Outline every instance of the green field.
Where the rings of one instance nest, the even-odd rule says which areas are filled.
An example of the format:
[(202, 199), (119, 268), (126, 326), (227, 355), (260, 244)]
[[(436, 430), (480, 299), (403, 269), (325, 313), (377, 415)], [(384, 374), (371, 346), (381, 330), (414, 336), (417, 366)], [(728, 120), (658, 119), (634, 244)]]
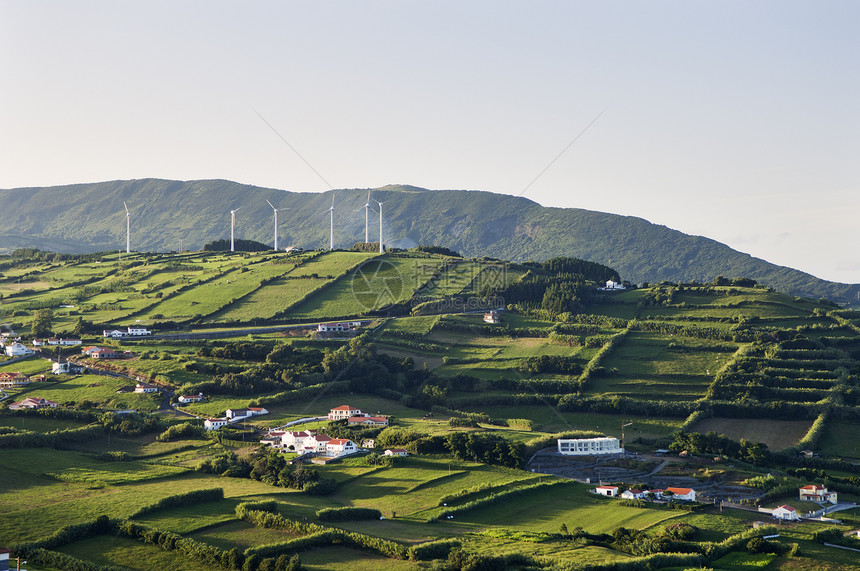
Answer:
[(414, 291), (423, 284), (428, 272), (442, 263), (441, 258), (414, 258), (387, 256), (382, 256), (372, 260), (366, 261), (345, 275), (339, 278), (330, 286), (301, 303), (289, 312), (289, 316), (296, 319), (321, 319), (327, 317), (344, 317), (361, 315), (369, 311), (407, 300), (412, 297)]
[(80, 403), (86, 400), (107, 408), (126, 409), (132, 409), (150, 411), (158, 409), (163, 397), (158, 394), (140, 394), (132, 392), (117, 393), (120, 388), (134, 386), (134, 381), (92, 374), (72, 376), (59, 376), (53, 377), (58, 382), (32, 383), (25, 387), (25, 391), (19, 392), (16, 398), (35, 397), (44, 398), (63, 404), (71, 402)]

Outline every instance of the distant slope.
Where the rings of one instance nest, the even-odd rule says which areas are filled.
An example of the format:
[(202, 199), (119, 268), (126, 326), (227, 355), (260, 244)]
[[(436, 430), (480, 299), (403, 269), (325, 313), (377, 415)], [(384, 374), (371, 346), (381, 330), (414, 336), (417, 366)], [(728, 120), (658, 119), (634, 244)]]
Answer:
[[(843, 302), (857, 299), (860, 285), (829, 282), (800, 271), (776, 265), (736, 251), (714, 240), (685, 234), (640, 218), (576, 209), (547, 208), (525, 198), (475, 191), (433, 191), (407, 186), (388, 186), (373, 190), (373, 198), (384, 201), (385, 242), (403, 248), (425, 243), (446, 246), (469, 256), (488, 256), (511, 260), (542, 259), (566, 254), (610, 265), (632, 282), (671, 280), (710, 280), (717, 275), (750, 277), (788, 293)], [(229, 210), (243, 206), (237, 214), (237, 237), (272, 243), (272, 212), (265, 200), (290, 209), (279, 212), (280, 244), (315, 248), (328, 247), (329, 236), (328, 212), (332, 193), (297, 193), (256, 187), (223, 180), (181, 181), (145, 179), (53, 187), (0, 190), (0, 244), (5, 252), (26, 245), (48, 250), (72, 252), (117, 249), (125, 246), (125, 213), (122, 203), (126, 200), (132, 213), (132, 248), (143, 251), (166, 251), (179, 249), (180, 238), (185, 249), (198, 249), (211, 240), (229, 237)], [(335, 190), (335, 246), (345, 248), (364, 238), (364, 205), (368, 189)], [(370, 240), (378, 240), (378, 217), (371, 213)]]

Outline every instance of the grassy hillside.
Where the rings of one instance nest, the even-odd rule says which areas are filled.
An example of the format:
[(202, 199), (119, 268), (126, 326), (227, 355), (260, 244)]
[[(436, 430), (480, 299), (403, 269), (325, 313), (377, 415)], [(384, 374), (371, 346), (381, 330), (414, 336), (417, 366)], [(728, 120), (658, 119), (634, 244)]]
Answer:
[[(791, 268), (778, 266), (737, 251), (708, 238), (692, 236), (638, 218), (578, 209), (547, 208), (527, 199), (476, 191), (433, 191), (407, 186), (389, 186), (374, 190), (374, 198), (385, 201), (385, 242), (403, 248), (427, 243), (449, 247), (468, 256), (489, 256), (507, 260), (546, 259), (557, 256), (572, 256), (607, 264), (617, 269), (624, 279), (636, 282), (710, 280), (718, 275), (749, 277), (791, 294), (848, 302), (857, 299), (858, 285), (832, 283)], [(0, 190), (0, 197), (6, 207), (0, 213), (3, 246), (7, 251), (26, 246), (64, 252), (121, 249), (125, 243), (125, 211), (121, 203), (126, 200), (132, 213), (132, 248), (141, 251), (177, 250), (181, 239), (185, 248), (198, 250), (205, 242), (229, 236), (229, 210), (243, 206), (237, 217), (237, 236), (269, 243), (272, 234), (270, 202), (290, 209), (279, 213), (281, 244), (315, 248), (329, 244), (328, 210), (332, 193), (311, 194), (259, 188), (221, 180), (187, 182), (147, 179), (53, 187)], [(364, 218), (359, 211), (366, 199), (366, 190), (335, 190), (335, 244), (347, 248), (364, 237)], [(370, 239), (377, 239), (378, 227), (373, 221)]]
[[(306, 569), (350, 569), (369, 564), (382, 569), (543, 569), (547, 571), (624, 568), (673, 569), (702, 568), (857, 569), (854, 553), (823, 545), (814, 534), (832, 524), (811, 521), (781, 526), (771, 553), (750, 553), (750, 537), (771, 534), (768, 514), (717, 507), (720, 499), (744, 497), (767, 507), (796, 502), (796, 486), (815, 481), (837, 489), (843, 501), (859, 501), (860, 313), (758, 287), (684, 283), (605, 293), (594, 287), (612, 269), (561, 259), (552, 264), (506, 264), (418, 252), (376, 253), (312, 251), (299, 254), (201, 252), (7, 261), (0, 270), (0, 321), (30, 341), (29, 326), (50, 310), (53, 334), (68, 335), (82, 319), (84, 344), (107, 344), (130, 353), (111, 362), (83, 361), (94, 370), (82, 375), (51, 375), (48, 360), (38, 357), (0, 365), (0, 370), (47, 376), (0, 396), (0, 544), (26, 556), (34, 571), (103, 565), (143, 571), (160, 568), (247, 570), (283, 569), (294, 554)], [(297, 453), (256, 446), (268, 429), (322, 414), (344, 403), (389, 418), (390, 428), (355, 427), (316, 418), (299, 426), (374, 448), (368, 456), (289, 465)], [(702, 505), (618, 501), (590, 493), (596, 482), (655, 488), (678, 484), (695, 488)], [(610, 458), (563, 458), (552, 452), (559, 436), (620, 436), (629, 454)], [(269, 413), (214, 432), (202, 432), (203, 419), (248, 406), (264, 406)], [(101, 325), (125, 326), (139, 321), (168, 336), (104, 340)], [(362, 326), (350, 336), (319, 336), (313, 323), (359, 316)], [(379, 509), (369, 520), (323, 520), (318, 511), (327, 508)], [(514, 296), (497, 323), (486, 323), (481, 298)], [(31, 395), (59, 402), (57, 409), (13, 411), (5, 405)], [(161, 405), (173, 395), (202, 393), (206, 400), (175, 409)], [(148, 395), (127, 392), (138, 377), (155, 382), (163, 393)], [(837, 534), (858, 527), (860, 515), (857, 509), (841, 512)], [(379, 454), (393, 447), (406, 447), (410, 457), (390, 461)], [(553, 291), (578, 301), (559, 310)], [(822, 455), (818, 459), (797, 457), (805, 447)], [(590, 279), (571, 278), (573, 268), (584, 268)], [(94, 374), (104, 368), (120, 377)]]

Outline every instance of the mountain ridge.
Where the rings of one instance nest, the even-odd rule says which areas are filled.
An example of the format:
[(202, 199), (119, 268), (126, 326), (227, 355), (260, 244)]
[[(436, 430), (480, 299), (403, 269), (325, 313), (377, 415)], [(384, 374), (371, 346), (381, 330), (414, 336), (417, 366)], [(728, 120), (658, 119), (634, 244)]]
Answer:
[[(125, 200), (132, 214), (132, 249), (144, 251), (176, 251), (182, 239), (184, 249), (200, 249), (206, 242), (230, 236), (229, 210), (242, 207), (237, 214), (236, 236), (271, 243), (273, 238), (272, 211), (265, 199), (284, 209), (279, 212), (279, 244), (315, 248), (328, 248), (330, 196), (335, 195), (335, 247), (347, 248), (364, 238), (363, 208), (369, 190), (373, 198), (385, 202), (383, 214), (385, 243), (399, 247), (432, 244), (448, 247), (471, 257), (487, 256), (516, 261), (564, 256), (572, 256), (610, 265), (632, 282), (687, 281), (709, 281), (718, 275), (749, 277), (786, 292), (807, 297), (825, 297), (845, 304), (860, 297), (860, 285), (831, 282), (798, 270), (773, 264), (706, 237), (689, 235), (638, 217), (571, 208), (545, 207), (530, 199), (476, 190), (431, 190), (409, 185), (388, 185), (373, 189), (336, 189), (319, 193), (305, 193), (255, 186), (218, 179), (183, 181), (150, 178), (46, 187), (26, 187), (0, 190), (0, 245), (5, 252), (24, 246), (63, 252), (114, 250), (125, 247)], [(370, 214), (370, 240), (378, 240), (378, 215)]]

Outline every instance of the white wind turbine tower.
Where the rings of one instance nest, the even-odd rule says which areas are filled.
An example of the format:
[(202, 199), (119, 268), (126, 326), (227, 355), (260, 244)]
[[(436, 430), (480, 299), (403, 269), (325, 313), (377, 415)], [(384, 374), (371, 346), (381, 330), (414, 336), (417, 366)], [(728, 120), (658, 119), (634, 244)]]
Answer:
[(274, 250), (278, 252), (278, 210), (289, 210), (289, 208), (283, 208), (279, 209), (274, 207), (274, 206), (270, 201), (266, 200), (267, 203), (273, 208), (274, 216)]
[(375, 201), (379, 206), (379, 253), (383, 253), (384, 250), (383, 245), (383, 220), (382, 207), (384, 202)]
[(365, 213), (365, 244), (369, 243), (369, 213), (370, 207), (369, 200), (370, 202), (371, 191), (368, 191), (368, 194), (366, 204), (364, 205)]
[(330, 214), (330, 250), (334, 250), (334, 227), (333, 223), (334, 209), (334, 194), (332, 194), (332, 202), (331, 206), (329, 210)]
[(127, 240), (126, 249), (128, 255), (130, 252), (130, 214), (129, 210), (125, 201), (123, 203), (126, 211), (127, 233)]
[(234, 243), (234, 238), (235, 218), (235, 214), (241, 207), (230, 211), (231, 217), (231, 252), (235, 252)]

